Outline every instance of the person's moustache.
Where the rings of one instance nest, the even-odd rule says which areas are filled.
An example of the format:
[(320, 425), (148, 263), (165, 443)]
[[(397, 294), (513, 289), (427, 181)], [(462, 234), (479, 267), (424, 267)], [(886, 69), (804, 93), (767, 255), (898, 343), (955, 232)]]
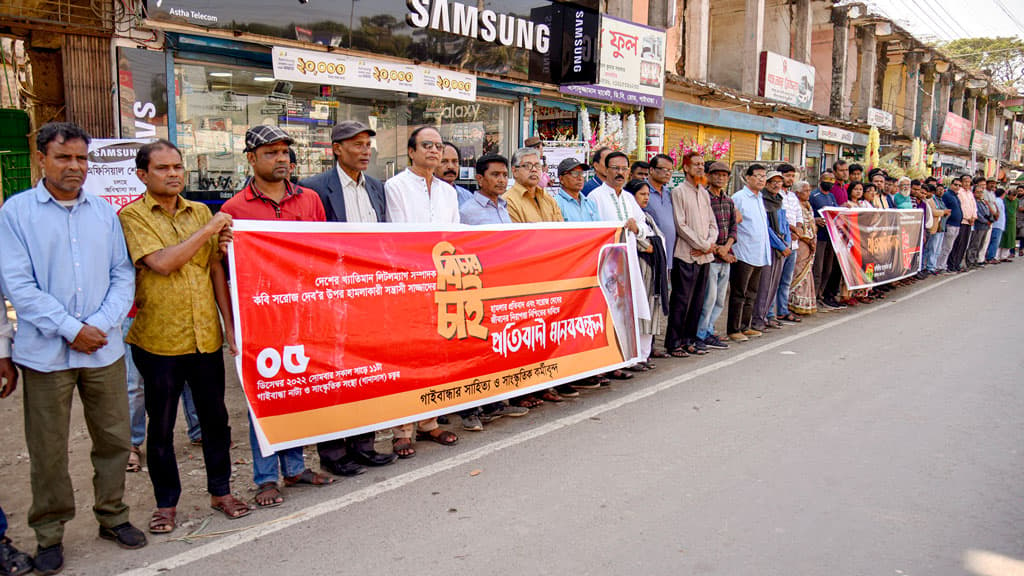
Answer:
[(454, 170), (447, 170), (444, 172), (444, 176), (450, 176), (448, 175), (454, 176), (458, 175), (457, 174)]

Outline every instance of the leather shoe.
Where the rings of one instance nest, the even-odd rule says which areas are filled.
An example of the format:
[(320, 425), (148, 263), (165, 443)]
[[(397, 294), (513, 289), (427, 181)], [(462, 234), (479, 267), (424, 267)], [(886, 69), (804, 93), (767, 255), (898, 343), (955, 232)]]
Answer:
[(121, 547), (125, 549), (138, 549), (146, 546), (147, 540), (144, 533), (127, 522), (111, 528), (101, 526), (99, 529), (99, 536), (103, 539), (114, 541)]
[(37, 548), (36, 556), (33, 563), (34, 563), (36, 573), (46, 576), (56, 574), (62, 571), (64, 567), (64, 561), (63, 548), (62, 543), (44, 548)]
[(374, 450), (369, 450), (365, 451), (359, 450), (351, 450), (352, 459), (362, 465), (376, 467), (390, 465), (398, 459), (397, 454), (391, 453), (380, 453)]
[(321, 467), (334, 475), (346, 477), (352, 477), (362, 474), (367, 470), (363, 466), (347, 456), (339, 460), (332, 462), (321, 462)]

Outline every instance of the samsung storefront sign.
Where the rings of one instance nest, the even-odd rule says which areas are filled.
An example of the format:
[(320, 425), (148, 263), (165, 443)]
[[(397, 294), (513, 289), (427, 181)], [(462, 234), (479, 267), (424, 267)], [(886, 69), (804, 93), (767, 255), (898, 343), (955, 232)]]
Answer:
[(499, 14), (491, 10), (481, 9), (477, 6), (443, 0), (405, 0), (410, 12), (406, 17), (407, 24), (415, 28), (427, 28), (438, 31), (446, 32), (490, 43), (496, 43), (544, 54), (548, 53), (550, 46), (550, 29), (548, 25), (503, 13)]

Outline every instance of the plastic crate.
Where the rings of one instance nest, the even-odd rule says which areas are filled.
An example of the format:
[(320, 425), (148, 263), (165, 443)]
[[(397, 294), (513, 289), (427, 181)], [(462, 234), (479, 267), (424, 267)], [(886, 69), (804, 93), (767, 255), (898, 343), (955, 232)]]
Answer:
[(14, 194), (28, 189), (32, 186), (31, 169), (31, 155), (25, 151), (20, 153), (0, 153), (0, 186), (5, 200)]
[(26, 152), (30, 150), (29, 142), (30, 122), (26, 112), (18, 109), (0, 109), (0, 152)]

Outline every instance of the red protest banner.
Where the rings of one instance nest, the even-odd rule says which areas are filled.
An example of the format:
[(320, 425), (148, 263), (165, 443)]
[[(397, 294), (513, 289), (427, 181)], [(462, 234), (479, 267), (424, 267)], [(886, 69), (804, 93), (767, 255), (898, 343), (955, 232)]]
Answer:
[(825, 219), (831, 242), (834, 249), (847, 286), (851, 290), (867, 288), (903, 279), (919, 272), (922, 265), (924, 230), (924, 213), (921, 209), (888, 210), (866, 209), (825, 208), (820, 211)]
[(328, 223), (293, 223), (236, 221), (230, 255), (233, 306), (240, 351), (236, 364), (264, 452), (392, 426), (515, 396), (626, 365), (637, 360), (637, 326), (632, 293), (637, 281), (634, 247), (620, 242), (621, 228), (597, 224), (458, 227), (425, 231), (399, 225), (364, 226)]

